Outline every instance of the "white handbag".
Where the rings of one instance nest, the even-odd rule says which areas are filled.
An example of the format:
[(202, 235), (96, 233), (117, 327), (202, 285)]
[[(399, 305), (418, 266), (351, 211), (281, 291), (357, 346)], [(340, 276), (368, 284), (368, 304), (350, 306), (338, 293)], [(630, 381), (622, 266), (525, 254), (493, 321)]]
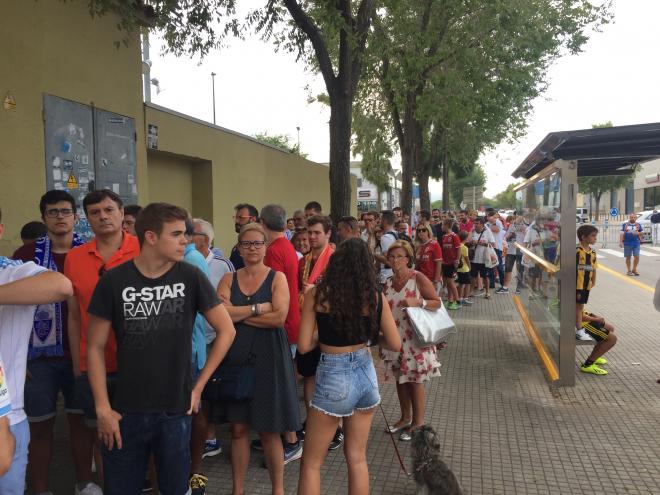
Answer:
[(484, 263), (486, 268), (492, 268), (497, 266), (498, 262), (498, 258), (494, 248), (489, 244), (486, 251)]
[(457, 332), (456, 325), (450, 317), (444, 304), (439, 309), (434, 311), (425, 309), (420, 307), (409, 307), (405, 308), (418, 342), (422, 347), (437, 344), (445, 340), (448, 335)]

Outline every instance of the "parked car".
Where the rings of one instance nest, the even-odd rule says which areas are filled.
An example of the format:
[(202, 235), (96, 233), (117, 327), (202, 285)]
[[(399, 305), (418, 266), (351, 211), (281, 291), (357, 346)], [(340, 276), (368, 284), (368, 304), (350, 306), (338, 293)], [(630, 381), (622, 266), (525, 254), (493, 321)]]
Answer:
[(653, 210), (647, 210), (637, 213), (637, 220), (642, 226), (644, 230), (642, 238), (643, 243), (652, 243), (652, 235), (650, 217), (653, 213)]

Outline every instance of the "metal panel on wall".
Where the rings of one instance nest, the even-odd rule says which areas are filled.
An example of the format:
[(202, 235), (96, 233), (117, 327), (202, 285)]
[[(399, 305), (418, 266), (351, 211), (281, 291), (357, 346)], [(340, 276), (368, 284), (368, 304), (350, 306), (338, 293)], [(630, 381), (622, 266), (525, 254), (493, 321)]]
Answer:
[(88, 239), (92, 235), (82, 211), (82, 201), (85, 195), (94, 188), (94, 156), (93, 117), (91, 107), (75, 102), (50, 95), (44, 93), (44, 118), (46, 177), (47, 190), (54, 189), (65, 190), (72, 194), (78, 205), (79, 220), (75, 230)]
[(100, 109), (94, 108), (94, 137), (96, 148), (96, 188), (112, 190), (120, 196), (125, 204), (133, 204), (137, 202), (136, 166), (136, 142), (135, 123), (134, 119)]

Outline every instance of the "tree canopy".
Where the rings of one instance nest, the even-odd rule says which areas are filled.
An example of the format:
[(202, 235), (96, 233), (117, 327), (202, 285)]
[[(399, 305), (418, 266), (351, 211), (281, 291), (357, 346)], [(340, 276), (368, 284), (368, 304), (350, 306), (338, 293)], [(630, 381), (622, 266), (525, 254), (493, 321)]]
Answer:
[(298, 155), (306, 159), (307, 154), (300, 151), (298, 143), (292, 143), (290, 136), (283, 134), (270, 135), (266, 133), (258, 133), (253, 136), (255, 139), (279, 148), (290, 153)]

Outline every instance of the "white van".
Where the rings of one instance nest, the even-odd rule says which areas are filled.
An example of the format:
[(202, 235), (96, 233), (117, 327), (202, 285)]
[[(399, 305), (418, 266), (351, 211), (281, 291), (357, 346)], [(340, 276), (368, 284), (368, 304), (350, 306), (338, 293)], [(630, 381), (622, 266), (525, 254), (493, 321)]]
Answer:
[(587, 222), (589, 221), (589, 217), (588, 210), (587, 208), (577, 208), (576, 210), (577, 220), (582, 223)]

